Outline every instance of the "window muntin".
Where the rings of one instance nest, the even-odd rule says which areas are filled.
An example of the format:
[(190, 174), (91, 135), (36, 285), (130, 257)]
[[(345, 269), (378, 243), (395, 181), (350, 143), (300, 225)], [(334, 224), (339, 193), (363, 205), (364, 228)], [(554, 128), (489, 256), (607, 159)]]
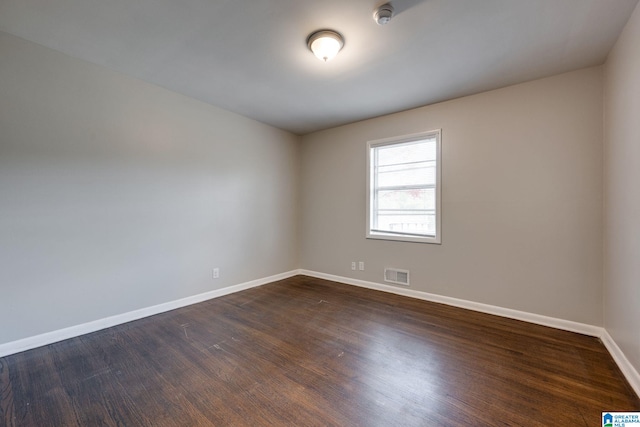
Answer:
[(369, 142), (368, 151), (367, 203), (368, 207), (367, 224), (367, 238), (412, 241), (428, 243), (440, 243), (440, 130)]

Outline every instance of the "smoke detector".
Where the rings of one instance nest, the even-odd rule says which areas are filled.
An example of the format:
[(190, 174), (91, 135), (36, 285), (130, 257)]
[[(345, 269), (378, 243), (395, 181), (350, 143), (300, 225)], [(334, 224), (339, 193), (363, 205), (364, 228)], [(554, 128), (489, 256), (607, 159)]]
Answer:
[(380, 6), (375, 10), (373, 14), (373, 18), (378, 25), (385, 25), (390, 21), (393, 16), (394, 10), (393, 6), (389, 3), (387, 3), (381, 6)]

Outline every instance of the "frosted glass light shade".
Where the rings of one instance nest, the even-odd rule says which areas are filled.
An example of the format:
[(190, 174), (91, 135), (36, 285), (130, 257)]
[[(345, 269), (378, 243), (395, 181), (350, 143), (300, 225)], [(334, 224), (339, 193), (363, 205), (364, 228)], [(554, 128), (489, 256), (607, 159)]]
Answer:
[(315, 56), (326, 62), (334, 58), (344, 45), (344, 41), (342, 37), (339, 33), (329, 30), (321, 30), (310, 35), (307, 41), (308, 46)]

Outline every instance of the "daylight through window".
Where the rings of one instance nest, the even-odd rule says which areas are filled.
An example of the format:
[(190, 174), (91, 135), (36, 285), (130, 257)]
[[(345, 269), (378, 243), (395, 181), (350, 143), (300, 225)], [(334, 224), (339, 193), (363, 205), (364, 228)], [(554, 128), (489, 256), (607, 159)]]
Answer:
[(440, 130), (395, 138), (368, 142), (368, 206), (367, 237), (391, 240), (414, 241), (428, 243), (440, 243)]

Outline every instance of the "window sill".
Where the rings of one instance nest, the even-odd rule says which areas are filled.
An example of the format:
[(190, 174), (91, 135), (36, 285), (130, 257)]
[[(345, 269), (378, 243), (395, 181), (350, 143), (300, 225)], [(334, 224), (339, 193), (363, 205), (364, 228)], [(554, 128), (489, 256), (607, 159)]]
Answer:
[(410, 242), (414, 243), (437, 244), (441, 244), (441, 240), (439, 236), (432, 237), (428, 236), (423, 237), (412, 235), (406, 235), (390, 234), (379, 232), (368, 232), (366, 236), (367, 239), (385, 240), (394, 241)]

